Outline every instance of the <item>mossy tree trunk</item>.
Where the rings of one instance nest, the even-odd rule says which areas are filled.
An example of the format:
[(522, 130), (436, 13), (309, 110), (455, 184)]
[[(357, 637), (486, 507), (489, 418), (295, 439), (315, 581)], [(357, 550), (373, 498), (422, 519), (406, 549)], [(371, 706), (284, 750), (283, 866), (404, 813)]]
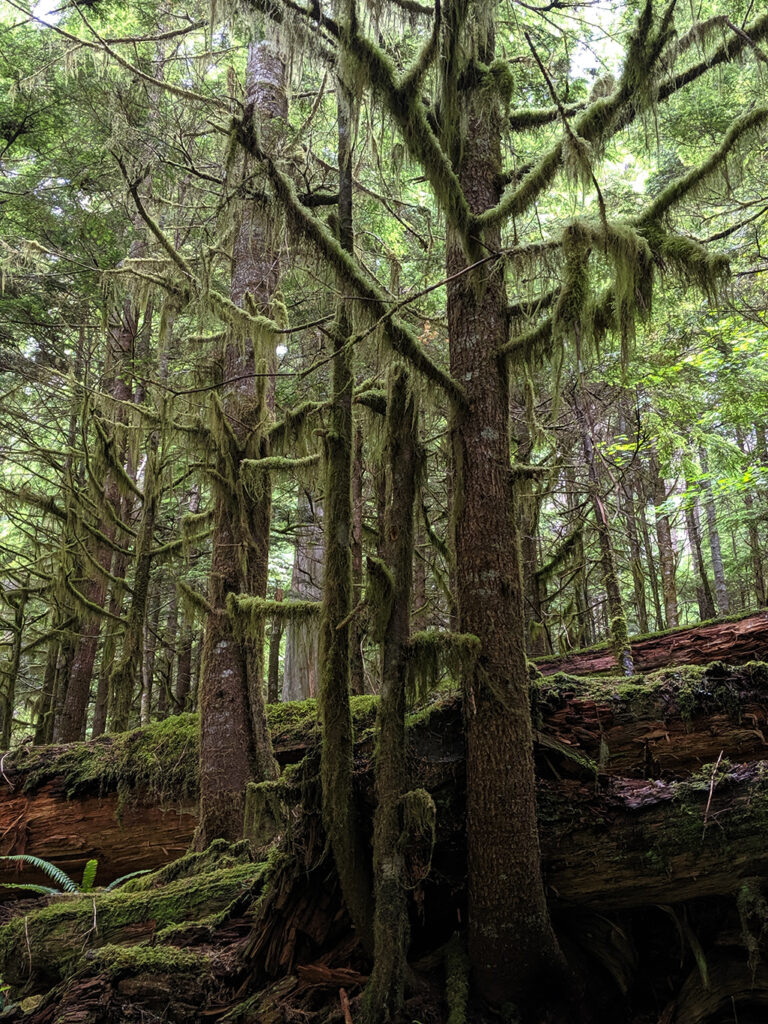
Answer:
[(13, 719), (17, 681), (21, 662), (26, 605), (29, 598), (29, 590), (24, 587), (6, 592), (3, 597), (13, 614), (12, 621), (5, 624), (11, 634), (10, 652), (6, 661), (0, 668), (0, 747), (4, 752), (10, 747), (13, 724)]
[(141, 519), (136, 542), (135, 570), (131, 598), (121, 656), (110, 677), (110, 699), (109, 722), (111, 731), (120, 732), (128, 730), (132, 703), (142, 664), (144, 649), (144, 630), (147, 611), (152, 560), (152, 548), (160, 491), (158, 479), (158, 456), (155, 437), (150, 443), (144, 477), (143, 496)]
[[(368, 854), (358, 826), (353, 787), (353, 737), (350, 707), (350, 613), (352, 609), (351, 537), (352, 527), (351, 476), (352, 452), (352, 402), (353, 382), (351, 351), (348, 344), (351, 328), (346, 303), (340, 300), (332, 332), (332, 402), (329, 427), (325, 436), (326, 483), (324, 512), (325, 550), (324, 582), (320, 632), (320, 666), (319, 711), (322, 733), (321, 766), (323, 820), (331, 845), (346, 906), (364, 947), (373, 949)], [(342, 81), (337, 79), (339, 158), (339, 216), (341, 245), (346, 252), (353, 252), (352, 175), (353, 98)]]
[[(220, 421), (209, 602), (210, 607), (205, 630), (200, 688), (201, 732), (200, 761), (200, 821), (195, 845), (201, 849), (217, 838), (235, 840), (242, 836), (245, 790), (248, 780), (274, 778), (275, 767), (264, 719), (264, 700), (260, 685), (263, 654), (259, 654), (259, 636), (241, 644), (226, 608), (227, 594), (256, 592), (257, 596), (266, 596), (265, 554), (268, 550), (270, 506), (268, 474), (262, 475), (255, 503), (245, 487), (240, 468), (242, 458), (262, 456), (265, 442), (261, 425), (266, 412), (265, 389), (256, 375), (264, 366), (254, 338), (226, 338), (220, 403), (214, 414)], [(239, 306), (266, 309), (279, 285), (279, 261), (266, 211), (251, 203), (241, 207), (233, 250), (231, 298)], [(272, 42), (265, 41), (249, 45), (246, 75), (246, 103), (249, 116), (262, 126), (272, 122), (272, 131), (285, 122), (287, 111), (284, 61)]]
[(378, 723), (376, 770), (377, 802), (374, 821), (374, 967), (366, 990), (363, 1016), (366, 1024), (380, 1024), (398, 1020), (403, 1004), (409, 933), (405, 865), (408, 850), (403, 817), (406, 774), (405, 702), (406, 698), (407, 647), (410, 631), (412, 584), (414, 506), (418, 469), (418, 429), (415, 405), (407, 372), (397, 365), (392, 371), (386, 417), (387, 494), (384, 544), (385, 558), (374, 575), (378, 603), (388, 612), (385, 622), (376, 623), (384, 634), (376, 638), (382, 642), (382, 671)]
[[(460, 632), (480, 638), (482, 653), (476, 666), (463, 680), (467, 753), (468, 946), (477, 992), (497, 1005), (535, 997), (544, 964), (551, 980), (565, 964), (549, 919), (542, 878), (537, 830), (521, 566), (510, 473), (508, 369), (499, 353), (508, 340), (507, 304), (503, 265), (492, 262), (463, 275), (469, 261), (457, 231), (450, 229), (447, 244), (448, 310), (451, 376), (465, 388), (466, 406), (456, 410), (451, 426), (456, 474), (454, 504), (457, 603)], [(501, 104), (490, 88), (482, 88), (476, 74), (460, 75), (460, 48), (486, 66), (494, 62), (495, 34), (475, 5), (456, 4), (452, 11), (456, 38), (450, 41), (451, 53), (446, 53), (442, 107), (455, 113), (451, 127), (456, 136), (446, 139), (471, 213), (477, 215), (499, 203), (501, 191)], [(501, 248), (500, 230), (491, 227), (482, 233), (482, 252), (495, 252)], [(460, 146), (458, 125), (465, 126)]]

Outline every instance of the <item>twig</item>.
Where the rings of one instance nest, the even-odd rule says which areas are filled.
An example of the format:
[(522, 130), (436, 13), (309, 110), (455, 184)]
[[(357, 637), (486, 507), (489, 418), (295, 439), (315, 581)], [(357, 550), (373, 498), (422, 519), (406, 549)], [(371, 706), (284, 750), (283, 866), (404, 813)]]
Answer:
[(5, 772), (3, 767), (5, 758), (7, 756), (7, 752), (5, 752), (0, 759), (0, 772), (12, 792), (15, 791), (15, 786), (9, 779)]
[(340, 987), (339, 994), (340, 1002), (345, 1024), (353, 1024), (350, 1008), (349, 1000), (345, 989)]
[(709, 812), (716, 782), (716, 774), (722, 758), (723, 756), (723, 750), (722, 749), (712, 770), (708, 798), (705, 809), (702, 834), (702, 840), (706, 830)]

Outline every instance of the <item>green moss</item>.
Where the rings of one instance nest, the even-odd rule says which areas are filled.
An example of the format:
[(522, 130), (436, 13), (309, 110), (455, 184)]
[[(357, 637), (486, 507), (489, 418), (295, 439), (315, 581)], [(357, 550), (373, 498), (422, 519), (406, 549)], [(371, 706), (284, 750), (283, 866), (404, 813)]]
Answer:
[(208, 960), (203, 954), (167, 946), (130, 946), (108, 945), (87, 954), (91, 969), (99, 973), (105, 973), (114, 977), (124, 974), (174, 974), (205, 971), (210, 969)]
[(57, 747), (33, 748), (14, 753), (14, 766), (26, 772), (25, 792), (33, 792), (52, 778), (63, 778), (68, 797), (119, 790), (123, 795), (143, 790), (159, 800), (194, 800), (197, 795), (199, 728), (198, 715), (181, 714), (127, 733), (107, 735), (92, 743), (75, 743)]
[[(0, 975), (11, 984), (21, 984), (32, 973), (31, 985), (62, 977), (75, 967), (88, 946), (99, 947), (115, 942), (135, 940), (137, 934), (148, 939), (167, 925), (196, 920), (225, 909), (241, 895), (254, 889), (261, 881), (263, 865), (248, 863), (219, 869), (191, 877), (180, 878), (163, 886), (142, 891), (119, 891), (69, 899), (58, 899), (53, 904), (11, 921), (0, 929)], [(21, 958), (18, 951), (24, 949), (31, 951), (31, 971), (28, 957)], [(147, 931), (137, 931), (143, 924)]]
[(203, 852), (189, 853), (151, 873), (128, 881), (120, 890), (124, 893), (146, 892), (185, 878), (197, 878), (211, 872), (252, 862), (249, 844), (244, 841), (229, 843), (225, 840), (219, 839), (212, 842)]

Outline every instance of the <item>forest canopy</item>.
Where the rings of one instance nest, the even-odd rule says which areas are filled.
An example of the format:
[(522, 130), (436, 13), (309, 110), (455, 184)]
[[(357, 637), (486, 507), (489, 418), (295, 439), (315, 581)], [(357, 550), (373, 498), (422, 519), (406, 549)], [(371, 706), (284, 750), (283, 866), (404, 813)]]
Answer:
[[(527, 1004), (546, 970), (568, 977), (547, 909), (537, 840), (530, 695), (531, 661), (605, 643), (620, 675), (635, 677), (631, 638), (765, 607), (768, 491), (768, 341), (765, 294), (768, 17), (752, 2), (448, 0), (245, 0), (181, 6), (169, 0), (4, 1), (0, 9), (0, 456), (0, 748), (97, 738), (194, 710), (201, 714), (199, 848), (242, 835), (246, 785), (278, 779), (264, 706), (317, 695), (321, 736), (322, 817), (351, 921), (374, 966), (363, 1006), (367, 1021), (397, 1019), (407, 970), (406, 834), (434, 829), (435, 805), (423, 789), (409, 790), (404, 767), (405, 709), (441, 687), (462, 693), (467, 766), (468, 954), (475, 990), (492, 1005)], [(356, 818), (350, 694), (379, 695), (377, 796), (371, 855)]]

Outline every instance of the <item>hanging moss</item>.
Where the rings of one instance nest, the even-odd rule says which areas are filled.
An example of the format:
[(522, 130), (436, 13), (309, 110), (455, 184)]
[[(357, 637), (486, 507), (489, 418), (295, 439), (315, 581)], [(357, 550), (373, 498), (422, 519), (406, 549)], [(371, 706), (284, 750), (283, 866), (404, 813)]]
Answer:
[(296, 622), (305, 621), (318, 618), (321, 611), (321, 602), (297, 600), (276, 601), (247, 595), (230, 593), (226, 599), (227, 612), (243, 637), (262, 637), (266, 618), (279, 618), (281, 622), (291, 621)]
[(448, 672), (452, 677), (457, 679), (470, 672), (478, 659), (481, 648), (481, 641), (475, 635), (433, 631), (425, 631), (413, 634), (409, 641), (406, 655), (407, 665), (407, 687), (411, 697), (417, 699), (426, 695), (437, 687), (443, 673)]

